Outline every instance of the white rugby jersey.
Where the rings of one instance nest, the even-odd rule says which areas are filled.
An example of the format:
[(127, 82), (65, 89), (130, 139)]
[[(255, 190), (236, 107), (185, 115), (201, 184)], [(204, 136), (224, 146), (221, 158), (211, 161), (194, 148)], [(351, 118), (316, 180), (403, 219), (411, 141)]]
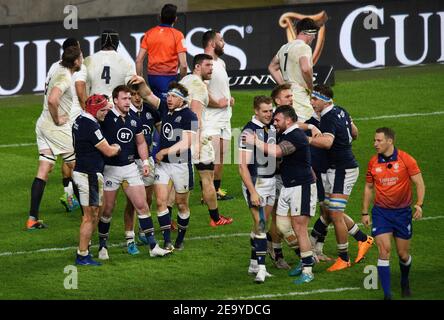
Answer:
[[(226, 67), (225, 62), (220, 58), (216, 58), (218, 59), (213, 60), (213, 68), (212, 77), (208, 84), (208, 91), (212, 98), (216, 101), (222, 98), (228, 98), (228, 105), (230, 102), (231, 96), (230, 92), (228, 75), (226, 71)], [(226, 121), (230, 121), (232, 114), (232, 108), (230, 105), (226, 108), (212, 108), (210, 107), (206, 110), (207, 118), (214, 122)]]
[(111, 97), (113, 89), (118, 86), (127, 84), (131, 77), (136, 74), (135, 65), (113, 50), (102, 50), (84, 59), (85, 70), (79, 73), (76, 80), (86, 82), (87, 94), (89, 96), (95, 94), (104, 94)]
[(47, 77), (47, 81), (45, 84), (45, 92), (44, 97), (43, 110), (41, 115), (39, 119), (40, 124), (43, 125), (55, 126), (48, 108), (48, 98), (53, 88), (57, 87), (62, 91), (62, 95), (60, 99), (58, 110), (59, 115), (65, 115), (69, 117), (71, 109), (72, 103), (72, 92), (71, 88), (72, 76), (71, 71), (67, 68), (63, 67), (60, 63), (54, 63), (51, 67)]
[(284, 81), (291, 83), (295, 87), (299, 89), (303, 89), (307, 87), (306, 83), (303, 77), (301, 69), (299, 63), (299, 59), (304, 56), (308, 58), (310, 66), (313, 67), (312, 56), (312, 51), (310, 46), (306, 44), (303, 40), (298, 39), (290, 42), (282, 46), (278, 52), (276, 56), (278, 57), (280, 65), (280, 69), (283, 76)]
[(198, 101), (203, 104), (202, 115), (202, 126), (204, 127), (207, 120), (207, 108), (209, 101), (208, 91), (207, 86), (200, 76), (191, 74), (184, 77), (180, 82), (184, 86), (188, 89), (188, 99), (190, 107), (191, 105), (191, 101), (194, 100)]

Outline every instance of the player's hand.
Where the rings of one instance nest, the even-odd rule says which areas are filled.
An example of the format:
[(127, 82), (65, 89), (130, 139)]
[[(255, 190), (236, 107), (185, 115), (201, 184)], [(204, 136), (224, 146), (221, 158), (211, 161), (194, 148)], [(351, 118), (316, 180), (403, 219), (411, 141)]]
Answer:
[(233, 107), (235, 103), (235, 101), (234, 97), (231, 97), (230, 100), (230, 106)]
[(413, 219), (416, 220), (418, 220), (422, 218), (423, 210), (419, 205), (415, 205), (414, 208), (416, 209), (413, 215)]
[(218, 100), (218, 107), (221, 108), (226, 108), (228, 106), (229, 100), (226, 98), (222, 98)]
[(163, 151), (166, 149), (161, 149), (163, 150), (159, 150), (156, 154), (156, 158), (155, 156), (156, 159), (155, 159), (157, 163), (160, 163), (164, 157), (165, 156), (165, 152)]
[(312, 137), (317, 137), (322, 135), (322, 132), (315, 126), (313, 126), (311, 130)]
[(260, 206), (261, 204), (260, 198), (259, 194), (255, 191), (251, 193), (250, 197), (250, 201), (253, 206)]
[(59, 126), (61, 126), (67, 123), (69, 119), (68, 118), (66, 115), (59, 115), (57, 121), (56, 125)]
[(243, 143), (251, 145), (254, 145), (256, 139), (256, 135), (251, 133), (247, 133), (249, 132), (243, 134), (242, 139)]
[(368, 228), (370, 224), (370, 220), (369, 215), (362, 215), (361, 217), (361, 221), (366, 228)]
[(119, 144), (115, 143), (111, 145), (112, 147), (117, 148), (117, 150), (116, 155), (117, 155), (121, 152), (121, 148)]

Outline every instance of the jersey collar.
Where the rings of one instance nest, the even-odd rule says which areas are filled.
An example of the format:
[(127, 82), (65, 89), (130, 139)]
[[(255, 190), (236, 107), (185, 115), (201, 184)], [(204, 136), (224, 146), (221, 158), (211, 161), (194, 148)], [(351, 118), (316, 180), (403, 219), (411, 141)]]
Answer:
[(293, 131), (294, 130), (299, 128), (298, 124), (296, 123), (294, 124), (285, 130), (283, 134), (287, 134)]
[(81, 112), (81, 114), (82, 116), (91, 120), (97, 123), (98, 123), (98, 120), (93, 116), (89, 113), (84, 111), (83, 109)]
[(116, 116), (121, 117), (127, 117), (125, 116), (119, 112), (115, 106), (113, 106), (113, 108), (111, 110)]
[(321, 117), (323, 116), (332, 110), (334, 106), (332, 103), (331, 105), (324, 109), (321, 113)]
[(382, 154), (378, 154), (378, 163), (385, 163), (390, 162), (397, 161), (398, 157), (398, 151), (396, 147), (395, 146), (393, 154), (389, 157), (388, 158), (383, 156)]
[(168, 27), (173, 28), (173, 26), (169, 24), (159, 24), (160, 27)]
[(255, 118), (255, 116), (252, 116), (252, 118), (251, 122), (262, 128), (266, 125), (264, 124)]
[(136, 113), (141, 112), (143, 109), (143, 103), (141, 108), (140, 110), (137, 108), (131, 103), (130, 107), (130, 111), (131, 110)]
[(175, 112), (181, 111), (182, 110), (189, 107), (188, 106), (186, 103), (183, 107), (175, 109), (172, 111), (168, 111), (168, 115), (171, 115)]

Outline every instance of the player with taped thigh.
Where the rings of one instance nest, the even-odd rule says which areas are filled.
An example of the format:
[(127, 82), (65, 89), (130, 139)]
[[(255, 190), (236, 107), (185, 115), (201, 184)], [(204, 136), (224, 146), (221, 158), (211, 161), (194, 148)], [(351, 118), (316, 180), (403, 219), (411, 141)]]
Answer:
[[(266, 224), (269, 217), (275, 201), (275, 180), (274, 175), (276, 167), (276, 158), (272, 157), (268, 158), (266, 154), (256, 148), (252, 145), (247, 145), (240, 139), (239, 146), (239, 170), (242, 180), (242, 188), (244, 197), (251, 212), (253, 220), (253, 227), (250, 236), (251, 251), (250, 264), (247, 273), (256, 275), (255, 282), (259, 283), (263, 283), (266, 277), (272, 276), (266, 270), (265, 263), (265, 259), (267, 247), (266, 230)], [(242, 129), (241, 138), (244, 133), (255, 133), (263, 141), (267, 143), (276, 143), (276, 133), (274, 127), (270, 126), (273, 111), (271, 98), (264, 96), (256, 96), (253, 103), (255, 115)]]
[(207, 86), (204, 81), (211, 79), (213, 58), (209, 55), (205, 54), (199, 54), (194, 57), (193, 62), (193, 73), (187, 76), (180, 81), (187, 89), (189, 94), (190, 108), (197, 116), (199, 123), (198, 138), (199, 144), (196, 144), (193, 153), (193, 161), (198, 171), (202, 185), (202, 189), (203, 199), (207, 206), (210, 217), (210, 226), (215, 227), (231, 224), (233, 219), (219, 214), (217, 195), (214, 185), (214, 168), (215, 154), (213, 146), (211, 142), (212, 137), (208, 133), (212, 125), (211, 119), (211, 115), (208, 111), (209, 96)]
[(149, 170), (148, 151), (140, 120), (129, 113), (131, 102), (131, 89), (126, 86), (117, 86), (113, 91), (113, 98), (114, 106), (105, 118), (101, 125), (104, 136), (111, 143), (116, 143), (120, 145), (122, 152), (117, 156), (105, 159), (104, 178), (105, 182), (104, 191), (104, 209), (98, 225), (99, 233), (99, 259), (105, 260), (109, 259), (107, 247), (107, 242), (109, 235), (110, 224), (118, 190), (122, 184), (126, 183), (129, 185), (123, 190), (132, 203), (138, 215), (139, 221), (139, 225), (148, 238), (151, 257), (162, 256), (169, 254), (170, 250), (165, 250), (159, 247), (154, 237), (154, 230), (153, 223), (149, 208), (146, 199), (146, 195), (142, 177), (135, 162), (135, 154), (138, 153), (143, 165), (143, 176), (148, 176)]
[(57, 156), (61, 155), (64, 162), (69, 166), (71, 170), (74, 168), (75, 156), (72, 140), (72, 132), (69, 120), (70, 109), (72, 105), (71, 80), (73, 73), (79, 70), (82, 63), (82, 57), (80, 48), (76, 46), (72, 46), (63, 51), (62, 60), (54, 74), (46, 85), (44, 99), (43, 110), (37, 122), (36, 127), (37, 144), (39, 151), (39, 165), (37, 175), (34, 180), (31, 189), (31, 204), (28, 219), (26, 225), (26, 230), (41, 229), (47, 227), (39, 218), (39, 209), (48, 177), (54, 166)]
[(373, 238), (366, 235), (353, 223), (351, 228), (346, 224), (350, 224), (350, 220), (344, 213), (349, 196), (358, 177), (359, 173), (359, 169), (358, 164), (352, 152), (352, 146), (353, 136), (357, 137), (357, 130), (352, 124), (349, 114), (342, 108), (337, 107), (333, 103), (333, 92), (330, 87), (323, 85), (316, 85), (312, 94), (311, 102), (315, 111), (321, 115), (321, 126), (322, 136), (314, 137), (309, 137), (310, 143), (315, 147), (327, 149), (328, 168), (326, 176), (326, 182), (324, 186), (326, 194), (326, 205), (328, 205), (329, 217), (334, 224), (336, 236), (338, 252), (338, 257), (335, 262), (327, 271), (336, 271), (345, 269), (351, 266), (348, 252), (348, 232), (352, 232), (359, 242), (359, 246), (358, 255), (354, 262), (361, 261), (373, 243)]
[(104, 138), (98, 121), (103, 121), (106, 115), (110, 109), (108, 103), (107, 97), (103, 95), (93, 95), (87, 99), (85, 111), (74, 121), (72, 131), (74, 144), (74, 148), (76, 153), (76, 164), (73, 173), (74, 184), (79, 188), (79, 199), (83, 209), (82, 222), (80, 228), (80, 238), (75, 263), (78, 265), (89, 265), (98, 266), (102, 264), (93, 260), (89, 250), (89, 244), (93, 233), (97, 227), (99, 216), (99, 212), (102, 208), (103, 192), (104, 179), (103, 181), (104, 156), (111, 157), (117, 155), (120, 151), (120, 146), (117, 144), (109, 145), (106, 139)]
[[(169, 88), (167, 99), (167, 104), (169, 112), (163, 114), (160, 144), (158, 153), (156, 155), (155, 180), (155, 192), (159, 217), (163, 217), (162, 222), (159, 218), (160, 227), (164, 229), (163, 233), (164, 241), (164, 247), (179, 250), (183, 250), (184, 246), (184, 237), (189, 224), (190, 217), (189, 198), (189, 192), (193, 189), (194, 183), (193, 170), (191, 156), (191, 149), (192, 143), (195, 143), (195, 137), (198, 126), (198, 120), (195, 114), (189, 108), (187, 104), (188, 91), (184, 86), (175, 82), (171, 82)], [(175, 201), (179, 211), (177, 219), (178, 232), (174, 246), (171, 244), (170, 233), (171, 218), (168, 213), (169, 181), (173, 181), (175, 192)]]

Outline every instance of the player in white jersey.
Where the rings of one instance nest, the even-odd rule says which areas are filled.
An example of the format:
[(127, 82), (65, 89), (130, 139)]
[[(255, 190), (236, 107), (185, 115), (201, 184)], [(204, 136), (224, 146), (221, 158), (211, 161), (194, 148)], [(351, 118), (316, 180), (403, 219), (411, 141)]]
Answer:
[(72, 74), (80, 69), (82, 62), (82, 55), (79, 47), (75, 46), (71, 46), (64, 50), (61, 63), (47, 84), (45, 90), (44, 103), (42, 113), (37, 122), (36, 127), (37, 143), (40, 155), (38, 171), (31, 188), (31, 206), (28, 220), (26, 226), (27, 230), (44, 228), (45, 226), (38, 218), (39, 209), (44, 190), (49, 173), (53, 168), (57, 155), (61, 155), (64, 161), (73, 169), (75, 158), (72, 139), (71, 127), (69, 121), (69, 116), (72, 103), (71, 83)]
[(226, 194), (226, 191), (220, 188), (223, 170), (223, 165), (224, 157), (230, 144), (231, 138), (231, 125), (230, 121), (232, 116), (232, 107), (234, 104), (234, 99), (231, 95), (229, 85), (229, 79), (226, 70), (225, 62), (220, 58), (224, 53), (224, 40), (220, 32), (215, 30), (209, 30), (203, 34), (202, 43), (205, 53), (213, 57), (213, 71), (212, 76), (208, 84), (209, 98), (208, 108), (206, 110), (206, 116), (209, 126), (208, 134), (212, 137), (212, 141), (215, 151), (214, 182), (218, 198), (218, 200), (229, 200), (234, 198)]
[[(80, 207), (79, 203), (75, 197), (74, 198), (74, 193), (72, 177), (72, 171), (64, 161), (61, 167), (62, 175), (62, 180), (64, 188), (64, 193), (59, 199), (62, 204), (65, 208), (68, 213)], [(71, 91), (73, 96), (71, 109), (70, 116), (70, 122), (73, 123), (76, 117), (80, 115), (81, 109), (74, 86), (74, 79), (71, 83)], [(51, 65), (46, 77), (45, 84), (48, 84), (50, 80), (54, 75), (57, 70), (59, 70), (61, 59)], [(67, 38), (62, 45), (63, 50), (71, 46), (76, 46), (80, 48), (80, 45), (77, 39), (73, 38)], [(78, 73), (78, 72), (73, 73), (73, 80)], [(81, 68), (84, 68), (84, 65), (82, 64)]]
[(188, 91), (191, 110), (196, 113), (199, 123), (198, 138), (199, 143), (196, 143), (193, 155), (193, 160), (199, 173), (202, 185), (203, 200), (207, 204), (210, 217), (210, 225), (213, 227), (232, 223), (232, 219), (219, 215), (217, 201), (216, 191), (214, 185), (214, 150), (211, 141), (211, 137), (208, 132), (213, 124), (208, 117), (208, 107), (209, 99), (207, 87), (204, 81), (211, 79), (212, 71), (213, 59), (210, 55), (204, 54), (197, 54), (193, 60), (193, 73), (183, 78), (180, 82)]
[(87, 96), (94, 94), (103, 94), (111, 97), (113, 89), (120, 85), (126, 85), (133, 75), (136, 75), (135, 65), (116, 52), (119, 42), (119, 37), (118, 33), (112, 30), (104, 30), (101, 36), (101, 50), (84, 59), (85, 72), (80, 72), (76, 80), (76, 88), (80, 103), (83, 109)]
[(296, 39), (282, 46), (276, 55), (272, 59), (268, 68), (270, 73), (278, 85), (287, 82), (292, 85), (293, 97), (293, 106), (300, 121), (304, 122), (312, 116), (313, 109), (310, 103), (310, 93), (313, 89), (313, 71), (312, 50), (310, 46), (314, 39), (319, 28), (313, 20), (309, 18), (304, 18), (296, 24), (297, 34)]

